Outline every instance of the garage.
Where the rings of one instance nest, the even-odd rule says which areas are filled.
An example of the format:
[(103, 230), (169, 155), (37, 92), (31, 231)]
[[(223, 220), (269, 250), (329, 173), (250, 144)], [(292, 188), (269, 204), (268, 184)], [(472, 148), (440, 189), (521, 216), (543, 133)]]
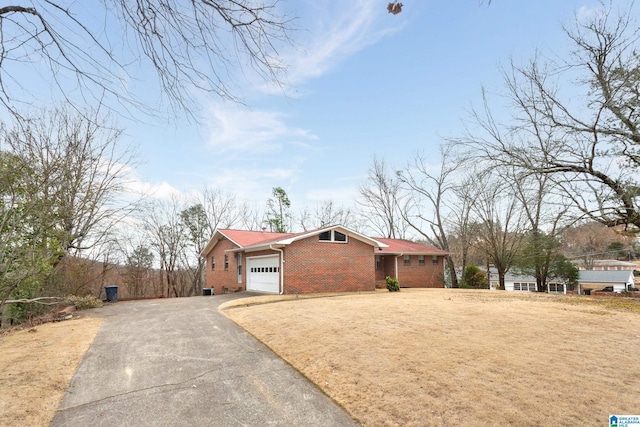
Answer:
[(274, 256), (268, 256), (247, 258), (247, 290), (254, 291), (272, 293), (279, 293), (279, 275), (280, 271), (279, 266), (279, 255)]

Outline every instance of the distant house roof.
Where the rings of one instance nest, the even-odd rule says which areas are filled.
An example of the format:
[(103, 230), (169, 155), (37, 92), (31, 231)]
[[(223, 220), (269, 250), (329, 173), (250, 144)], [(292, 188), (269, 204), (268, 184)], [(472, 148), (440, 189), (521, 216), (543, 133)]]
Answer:
[(401, 254), (428, 255), (434, 255), (443, 256), (449, 253), (445, 251), (428, 245), (425, 245), (407, 240), (401, 239), (378, 238), (374, 239), (387, 245), (387, 247), (375, 253), (380, 254)]
[(632, 271), (628, 270), (602, 271), (604, 270), (580, 270), (579, 283), (622, 283), (626, 284), (634, 282)]

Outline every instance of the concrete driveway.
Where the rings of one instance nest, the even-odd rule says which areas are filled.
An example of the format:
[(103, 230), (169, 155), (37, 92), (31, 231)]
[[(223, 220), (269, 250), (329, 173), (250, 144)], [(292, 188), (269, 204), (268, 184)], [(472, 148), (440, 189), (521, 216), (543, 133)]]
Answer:
[(327, 397), (315, 386), (264, 346), (218, 311), (220, 303), (250, 294), (229, 294), (219, 296), (120, 302), (92, 311), (91, 315), (106, 319), (93, 343), (85, 355), (59, 407), (51, 426), (324, 426), (357, 426), (346, 412)]

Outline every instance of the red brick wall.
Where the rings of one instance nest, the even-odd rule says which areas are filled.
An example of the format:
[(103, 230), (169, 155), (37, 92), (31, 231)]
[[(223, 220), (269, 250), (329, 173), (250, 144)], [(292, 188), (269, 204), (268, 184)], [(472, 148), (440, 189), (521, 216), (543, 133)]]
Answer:
[[(380, 268), (375, 270), (375, 284), (376, 288), (385, 288), (386, 284), (385, 277), (386, 279), (385, 270), (385, 261), (386, 257), (379, 255), (377, 257), (380, 262)], [(374, 252), (374, 269), (375, 267), (375, 259), (376, 257)]]
[(348, 243), (326, 242), (318, 242), (318, 236), (314, 236), (297, 241), (285, 248), (284, 265), (284, 292), (288, 294), (304, 293), (367, 291), (374, 291), (375, 285), (374, 251), (372, 246), (352, 238), (348, 238)]
[(412, 255), (410, 258), (410, 265), (404, 265), (404, 257), (398, 257), (398, 279), (401, 287), (439, 288), (444, 288), (444, 258), (441, 256), (437, 257), (439, 263), (435, 264), (431, 261), (433, 257), (428, 255), (424, 256), (424, 264), (419, 264), (418, 256)]
[[(206, 287), (215, 289), (215, 294), (223, 294), (223, 287), (230, 289), (240, 287), (244, 288), (246, 281), (244, 267), (246, 263), (244, 256), (242, 261), (243, 265), (243, 283), (239, 284), (237, 278), (237, 258), (235, 253), (227, 253), (229, 262), (228, 270), (225, 271), (224, 264), (225, 250), (237, 248), (235, 244), (228, 240), (223, 238), (215, 245), (211, 252), (207, 254), (205, 267)], [(215, 270), (211, 270), (211, 257), (215, 256)]]
[(382, 268), (376, 271), (376, 288), (386, 289), (386, 277), (389, 276), (393, 278), (396, 276), (395, 269), (395, 260), (396, 256), (387, 254), (381, 256), (381, 264)]

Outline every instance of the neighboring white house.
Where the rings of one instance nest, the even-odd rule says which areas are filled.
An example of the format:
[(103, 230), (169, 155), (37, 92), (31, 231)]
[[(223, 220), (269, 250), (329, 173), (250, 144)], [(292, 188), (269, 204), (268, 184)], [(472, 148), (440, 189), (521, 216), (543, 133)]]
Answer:
[(595, 290), (599, 290), (609, 286), (613, 287), (613, 292), (622, 292), (631, 288), (634, 286), (634, 280), (633, 271), (629, 270), (617, 270), (613, 271), (593, 270), (581, 270), (579, 280), (579, 293), (583, 294), (586, 289)]
[[(579, 294), (584, 294), (585, 290), (600, 290), (607, 287), (612, 287), (614, 292), (622, 292), (634, 287), (634, 280), (633, 271), (629, 270), (616, 270), (612, 271), (598, 270), (579, 270), (578, 288), (577, 289)], [(538, 291), (535, 277), (531, 276), (508, 273), (505, 276), (505, 290), (510, 291), (517, 291), (534, 292)], [(551, 280), (543, 292), (566, 294), (567, 289), (564, 281), (558, 280)], [(490, 279), (491, 289), (498, 289), (498, 276), (495, 270), (491, 269)]]
[[(535, 277), (531, 276), (513, 274), (509, 272), (505, 274), (505, 290), (510, 291), (538, 292), (538, 289)], [(543, 292), (566, 294), (566, 286), (564, 281), (552, 280), (547, 285), (545, 291)], [(490, 281), (492, 290), (498, 288), (498, 274), (492, 268), (491, 273), (491, 277)]]

